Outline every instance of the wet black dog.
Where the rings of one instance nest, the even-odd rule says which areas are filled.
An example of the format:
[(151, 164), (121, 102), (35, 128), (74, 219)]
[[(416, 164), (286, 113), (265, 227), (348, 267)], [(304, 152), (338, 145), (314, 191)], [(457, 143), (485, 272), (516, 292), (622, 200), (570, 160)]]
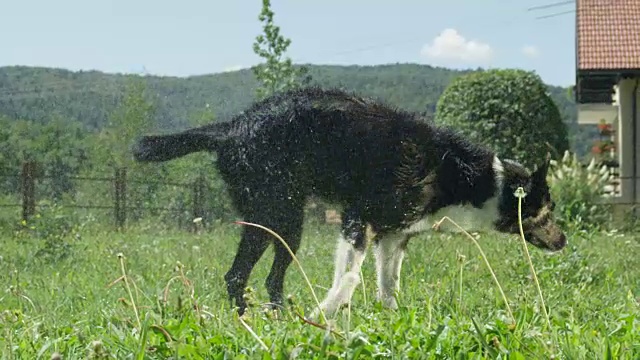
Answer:
[[(244, 220), (268, 227), (280, 234), (295, 252), (299, 247), (303, 223), (303, 208), (308, 197), (314, 195), (341, 206), (343, 223), (335, 261), (334, 283), (322, 305), (323, 310), (332, 312), (349, 300), (359, 280), (358, 272), (365, 256), (365, 228), (368, 223), (376, 235), (374, 239), (379, 298), (387, 307), (396, 308), (395, 298), (402, 260), (411, 235), (431, 228), (432, 223), (447, 215), (469, 230), (495, 230), (505, 233), (518, 233), (516, 188), (522, 186), (527, 193), (523, 206), (524, 230), (529, 242), (541, 248), (557, 251), (566, 245), (565, 236), (553, 220), (553, 206), (546, 180), (548, 158), (533, 174), (514, 161), (501, 160), (488, 148), (471, 143), (451, 130), (439, 127), (420, 119), (418, 115), (392, 108), (376, 101), (340, 91), (308, 88), (277, 94), (257, 103), (228, 122), (215, 123), (173, 134), (144, 136), (134, 150), (135, 159), (142, 162), (165, 161), (199, 151), (218, 152), (217, 166), (227, 185), (235, 207)], [(267, 232), (251, 226), (245, 227), (233, 265), (225, 276), (229, 295), (243, 314), (246, 308), (243, 293), (252, 269), (273, 239)], [(285, 274), (292, 260), (287, 250), (276, 240), (274, 261), (266, 283), (271, 302), (282, 303)]]

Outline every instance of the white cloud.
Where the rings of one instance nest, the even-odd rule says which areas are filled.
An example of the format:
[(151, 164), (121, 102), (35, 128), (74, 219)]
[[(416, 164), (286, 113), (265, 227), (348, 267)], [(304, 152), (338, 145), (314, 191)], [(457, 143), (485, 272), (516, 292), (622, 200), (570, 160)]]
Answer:
[(434, 60), (442, 60), (476, 64), (489, 62), (493, 57), (493, 51), (490, 45), (476, 40), (468, 40), (460, 34), (455, 29), (449, 28), (444, 30), (437, 36), (433, 40), (430, 44), (425, 44), (421, 51), (421, 55)]
[(241, 70), (245, 68), (244, 66), (240, 65), (232, 65), (234, 66), (230, 66), (223, 69), (223, 72), (232, 72)]
[(532, 45), (526, 45), (521, 48), (521, 52), (526, 56), (532, 58), (534, 58), (538, 56), (539, 55), (539, 51), (538, 48)]

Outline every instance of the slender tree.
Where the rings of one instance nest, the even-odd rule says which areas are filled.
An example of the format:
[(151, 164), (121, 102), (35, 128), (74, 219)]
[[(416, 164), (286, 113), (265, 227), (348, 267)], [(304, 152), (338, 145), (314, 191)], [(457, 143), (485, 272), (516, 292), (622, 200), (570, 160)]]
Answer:
[(256, 90), (256, 94), (258, 98), (262, 98), (279, 91), (295, 88), (303, 84), (307, 84), (311, 81), (311, 77), (308, 73), (308, 69), (303, 66), (295, 67), (289, 57), (285, 56), (287, 49), (291, 43), (291, 40), (281, 35), (280, 31), (280, 27), (274, 24), (274, 13), (271, 9), (271, 5), (270, 0), (263, 0), (263, 4), (261, 12), (258, 18), (263, 24), (263, 34), (258, 35), (253, 45), (253, 51), (264, 60), (264, 62), (251, 68), (261, 84)]
[(136, 75), (131, 75), (126, 90), (125, 95), (121, 103), (110, 116), (109, 126), (107, 127), (109, 144), (111, 148), (112, 162), (117, 166), (123, 166), (130, 167), (134, 164), (131, 157), (130, 148), (135, 138), (149, 129), (153, 119), (155, 107), (147, 95), (147, 90), (146, 85), (143, 79)]

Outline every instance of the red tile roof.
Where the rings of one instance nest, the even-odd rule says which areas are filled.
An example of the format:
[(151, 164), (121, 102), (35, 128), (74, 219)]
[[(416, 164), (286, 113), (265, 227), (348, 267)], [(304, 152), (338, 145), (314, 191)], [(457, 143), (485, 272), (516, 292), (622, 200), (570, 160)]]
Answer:
[(640, 69), (640, 0), (576, 0), (577, 22), (577, 63), (578, 70), (609, 70)]

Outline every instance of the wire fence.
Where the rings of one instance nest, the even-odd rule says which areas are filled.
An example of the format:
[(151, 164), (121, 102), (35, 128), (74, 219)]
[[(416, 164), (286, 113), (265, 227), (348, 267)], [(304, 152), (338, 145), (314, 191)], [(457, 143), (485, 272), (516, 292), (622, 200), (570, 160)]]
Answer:
[[(10, 217), (27, 221), (45, 207), (57, 202), (63, 203), (65, 208), (70, 209), (83, 210), (101, 223), (110, 222), (118, 229), (124, 228), (128, 222), (136, 221), (148, 216), (167, 225), (173, 221), (178, 227), (196, 229), (201, 225), (196, 225), (193, 220), (200, 218), (207, 221), (227, 217), (229, 208), (224, 206), (221, 191), (213, 191), (206, 177), (201, 173), (193, 176), (193, 180), (187, 182), (157, 181), (152, 178), (141, 180), (129, 175), (126, 168), (115, 168), (113, 172), (94, 176), (70, 176), (63, 174), (48, 174), (37, 166), (36, 162), (31, 161), (23, 163), (21, 172), (14, 174), (0, 174), (0, 188), (11, 189), (0, 200), (0, 209), (16, 209), (15, 213), (9, 212)], [(341, 222), (339, 212), (314, 201), (309, 209), (326, 223), (337, 224)], [(621, 196), (620, 182), (625, 178), (620, 176), (617, 166), (611, 170), (612, 181), (604, 187), (604, 198), (615, 198)], [(64, 177), (64, 183), (72, 185), (59, 184)]]
[[(195, 219), (204, 217), (207, 185), (204, 175), (199, 174), (190, 182), (148, 181), (134, 179), (128, 176), (126, 168), (116, 168), (113, 173), (100, 176), (64, 176), (64, 182), (74, 184), (73, 188), (79, 188), (78, 183), (84, 183), (81, 191), (71, 191), (72, 196), (63, 200), (65, 208), (92, 210), (103, 213), (100, 216), (109, 216), (116, 228), (124, 228), (128, 220), (141, 218), (143, 213), (154, 214), (160, 212), (180, 214), (185, 216), (172, 216), (184, 226), (185, 218)], [(0, 174), (0, 180), (7, 182), (12, 191), (0, 200), (0, 208), (12, 208), (21, 209), (20, 219), (28, 222), (44, 204), (42, 200), (60, 199), (65, 189), (59, 189), (61, 176), (48, 174), (38, 170), (38, 163), (31, 161), (23, 163), (21, 172), (17, 174)], [(160, 187), (171, 187), (172, 206), (156, 206), (157, 201), (141, 200), (140, 191), (144, 192), (151, 184), (158, 193)]]

